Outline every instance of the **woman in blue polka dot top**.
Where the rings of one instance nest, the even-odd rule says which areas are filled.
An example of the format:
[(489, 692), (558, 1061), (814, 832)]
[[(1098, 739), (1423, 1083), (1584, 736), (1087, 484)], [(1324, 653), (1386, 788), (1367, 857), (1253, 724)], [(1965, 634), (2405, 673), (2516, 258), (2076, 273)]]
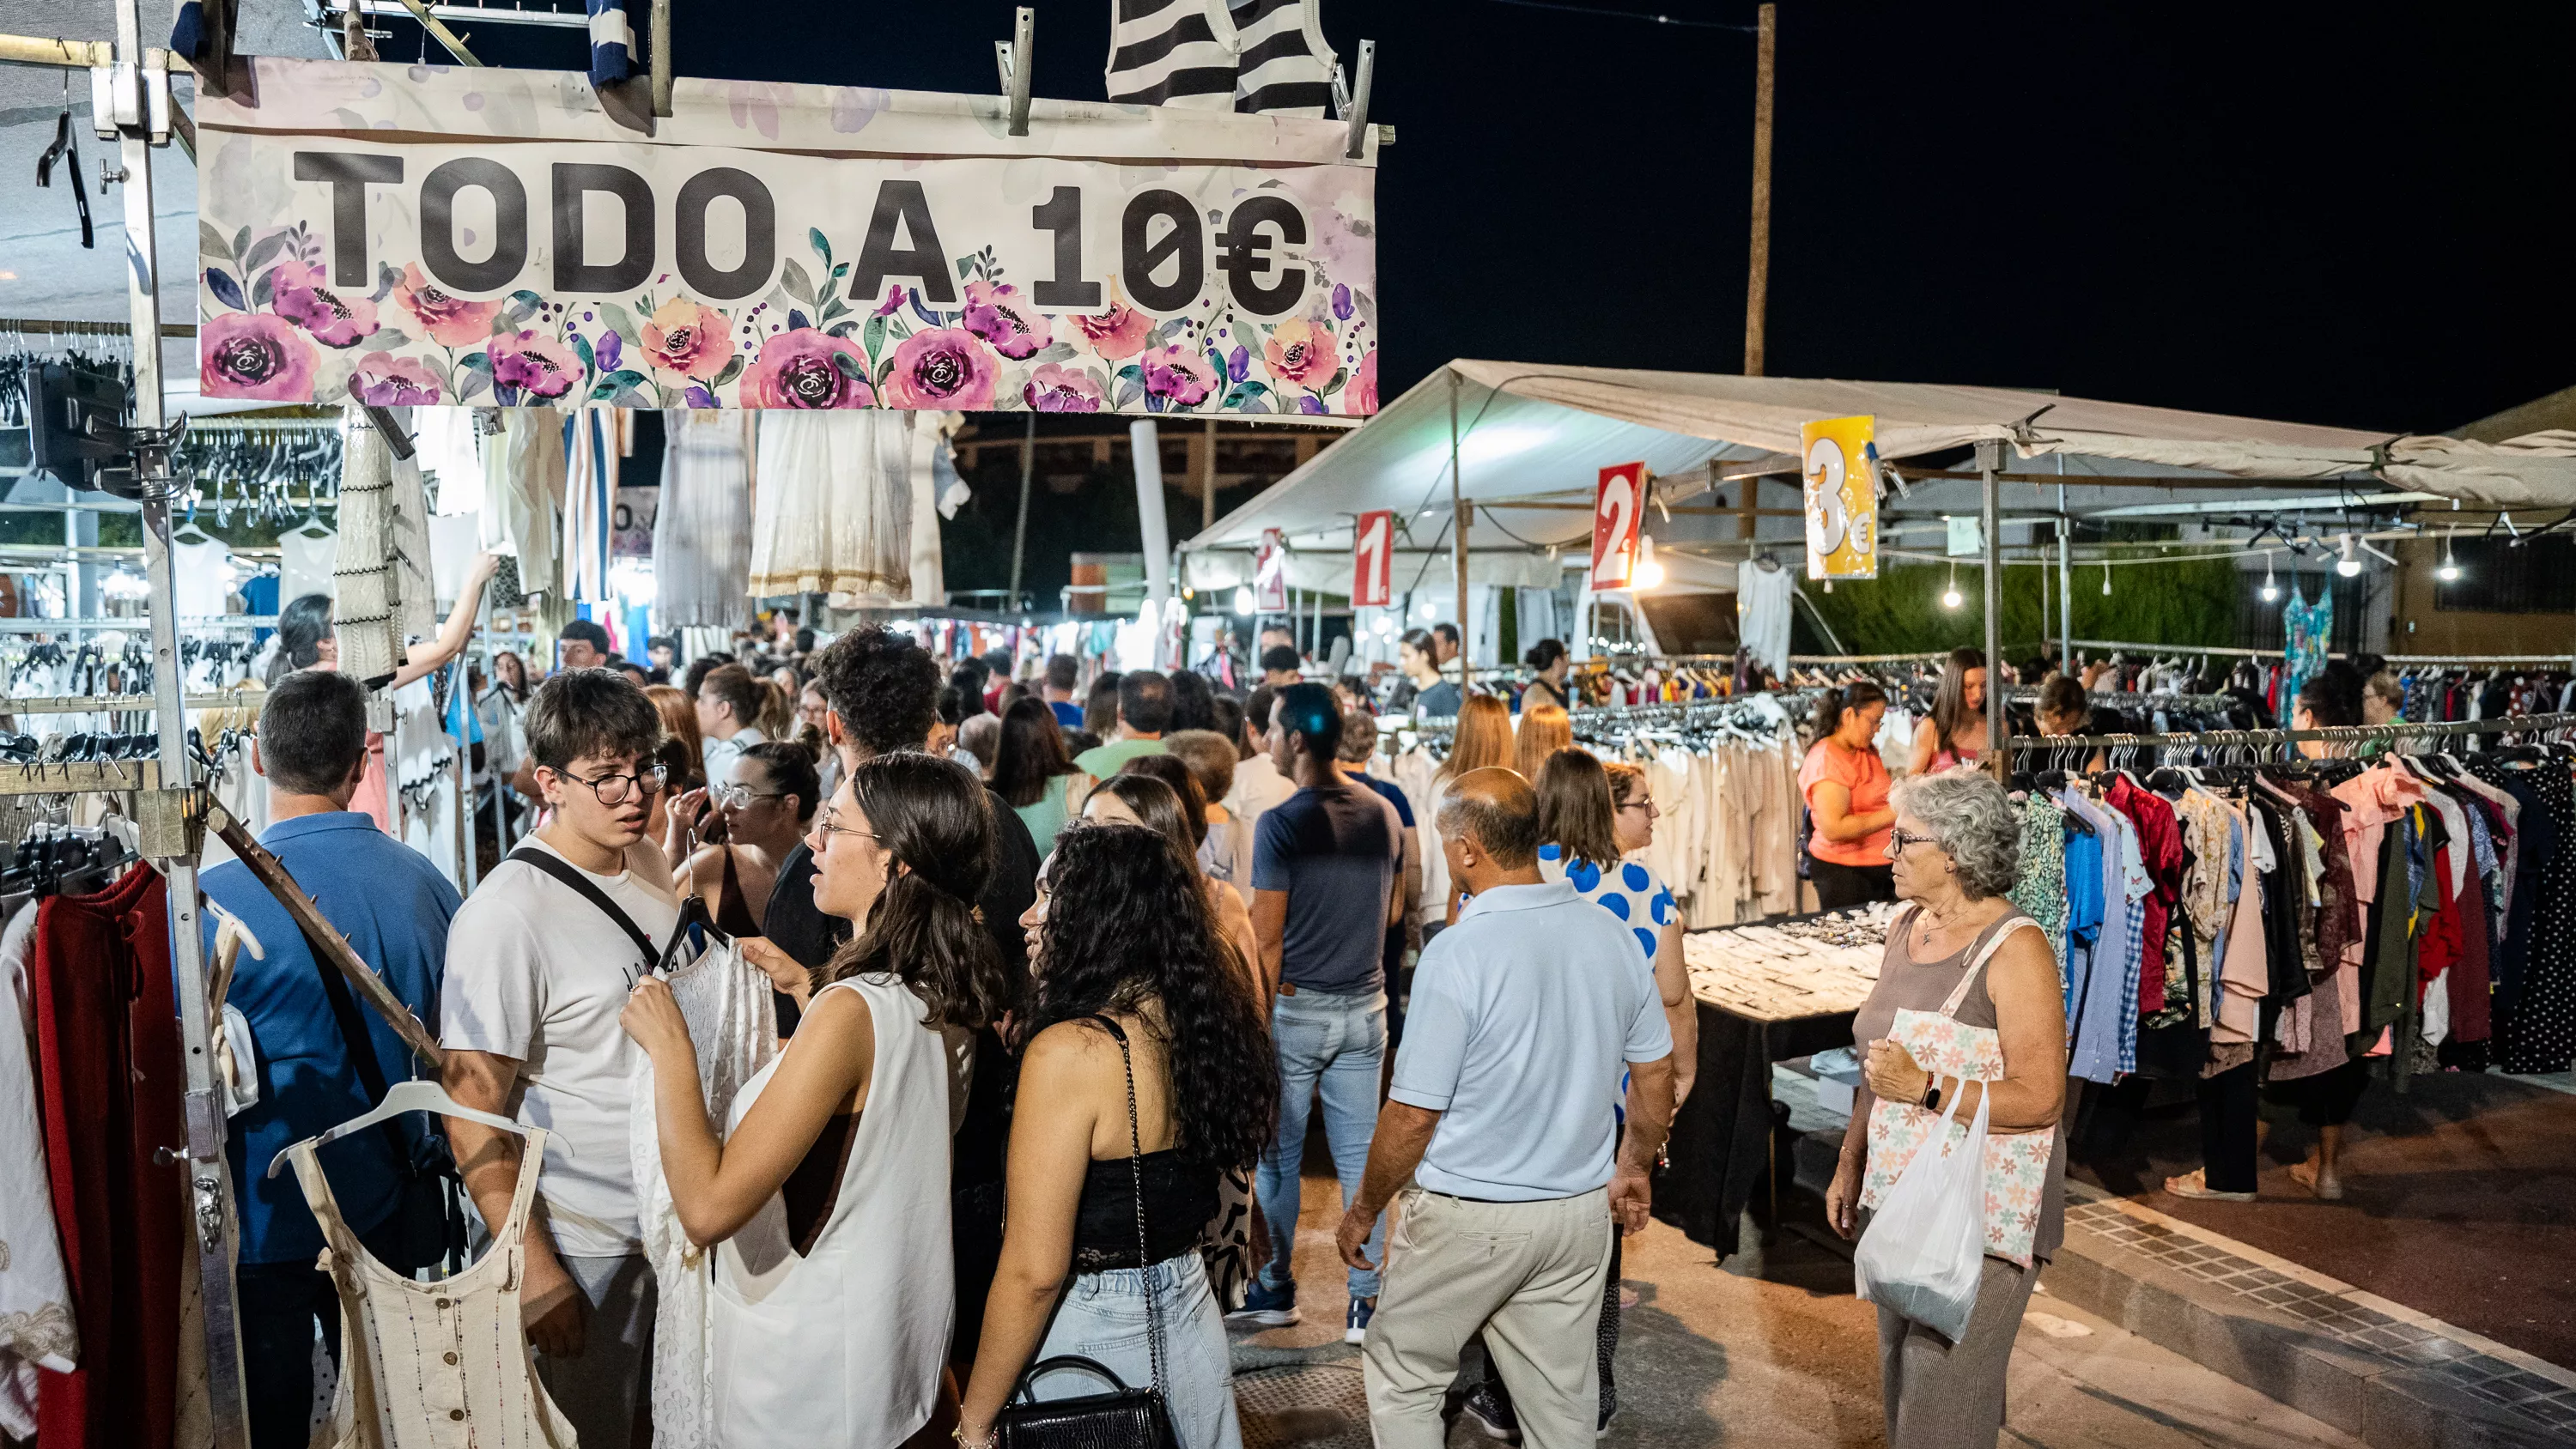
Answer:
[(1624, 762), (1604, 763), (1579, 746), (1556, 750), (1543, 765), (1536, 783), (1540, 833), (1539, 866), (1548, 880), (1564, 882), (1629, 925), (1653, 970), (1675, 1040), (1676, 1106), (1690, 1087), (1696, 1064), (1696, 1016), (1681, 945), (1680, 913), (1671, 891), (1642, 860), (1629, 857), (1651, 844), (1657, 815), (1642, 769)]

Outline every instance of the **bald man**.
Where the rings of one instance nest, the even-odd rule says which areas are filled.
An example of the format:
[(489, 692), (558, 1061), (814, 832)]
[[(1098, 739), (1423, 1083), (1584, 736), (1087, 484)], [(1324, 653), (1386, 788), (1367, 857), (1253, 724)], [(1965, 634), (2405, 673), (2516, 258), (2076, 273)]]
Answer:
[[(1405, 1227), (1390, 1235), (1377, 1310), (1364, 1340), (1365, 1381), (1376, 1442), (1384, 1449), (1435, 1449), (1445, 1441), (1442, 1402), (1468, 1338), (1479, 1332), (1513, 1399), (1529, 1449), (1588, 1447), (1607, 1416), (1595, 1348), (1612, 1278), (1614, 1231), (1642, 1231), (1650, 1201), (1649, 1174), (1673, 1111), (1672, 1040), (1650, 966), (1631, 932), (1564, 882), (1545, 882), (1537, 865), (1537, 798), (1526, 779), (1492, 767), (1460, 775), (1443, 801), (1438, 820), (1448, 868), (1472, 899), (1421, 955), (1389, 1099), (1381, 1112), (1363, 1181), (1336, 1236), (1346, 1264), (1366, 1269), (1376, 1217), (1392, 1202)], [(1629, 1075), (1624, 1143), (1614, 1114), (1623, 1067)]]

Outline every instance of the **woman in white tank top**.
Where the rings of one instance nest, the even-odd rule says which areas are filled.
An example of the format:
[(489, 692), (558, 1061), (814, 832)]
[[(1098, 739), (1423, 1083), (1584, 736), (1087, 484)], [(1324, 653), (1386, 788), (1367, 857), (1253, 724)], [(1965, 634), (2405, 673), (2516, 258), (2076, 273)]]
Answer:
[(1009, 988), (997, 954), (973, 911), (993, 866), (994, 836), (980, 781), (958, 764), (902, 752), (860, 764), (813, 823), (817, 907), (855, 922), (859, 933), (830, 963), (791, 1044), (742, 1089), (721, 1142), (704, 1109), (690, 1036), (666, 986), (651, 977), (638, 986), (623, 1021), (653, 1062), (662, 1164), (677, 1215), (692, 1243), (719, 1248), (713, 1294), (712, 1417), (724, 1446), (893, 1445), (945, 1436), (941, 1381), (955, 1308), (949, 1228), (950, 1135), (976, 1028), (988, 1022)]

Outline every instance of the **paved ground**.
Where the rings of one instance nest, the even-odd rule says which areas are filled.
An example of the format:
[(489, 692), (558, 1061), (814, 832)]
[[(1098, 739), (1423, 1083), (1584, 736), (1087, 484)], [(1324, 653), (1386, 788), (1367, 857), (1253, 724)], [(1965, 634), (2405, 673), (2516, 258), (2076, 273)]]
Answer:
[[(1628, 1244), (1624, 1276), (1640, 1301), (1627, 1315), (1619, 1359), (1622, 1411), (1603, 1443), (1615, 1446), (1824, 1446), (1859, 1449), (1884, 1444), (1875, 1359), (1875, 1310), (1851, 1297), (1848, 1258), (1793, 1231), (1756, 1262), (1714, 1266), (1705, 1250), (1660, 1222)], [(2044, 1282), (2023, 1327), (2011, 1381), (2006, 1445), (2135, 1449), (2351, 1449), (2357, 1441), (2046, 1295)], [(1304, 1324), (1235, 1337), (1239, 1392), (1249, 1449), (1368, 1445), (1355, 1348), (1340, 1344), (1345, 1285), (1329, 1239), (1341, 1200), (1318, 1151), (1309, 1161), (1296, 1259)], [(1471, 1419), (1452, 1426), (1451, 1449), (1488, 1444)]]
[(2161, 1191), (2165, 1177), (2200, 1166), (2197, 1108), (2184, 1102), (2094, 1124), (2074, 1172), (2114, 1192), (2560, 1365), (2576, 1367), (2576, 1102), (2567, 1077), (2511, 1078), (2493, 1074), (2440, 1073), (2416, 1078), (2404, 1096), (2376, 1083), (2362, 1098), (2345, 1149), (2347, 1197), (2323, 1203), (2289, 1180), (2288, 1165), (2303, 1158), (2312, 1138), (2293, 1113), (2265, 1104), (2269, 1127), (2254, 1204), (2180, 1200)]

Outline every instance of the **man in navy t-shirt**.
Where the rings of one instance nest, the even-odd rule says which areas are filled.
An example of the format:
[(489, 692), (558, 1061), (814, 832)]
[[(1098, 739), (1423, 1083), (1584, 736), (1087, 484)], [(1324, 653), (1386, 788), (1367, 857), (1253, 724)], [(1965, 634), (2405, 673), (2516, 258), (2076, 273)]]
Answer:
[[(1339, 766), (1344, 717), (1329, 687), (1296, 683), (1279, 690), (1266, 737), (1272, 762), (1299, 790), (1261, 816), (1254, 833), (1252, 917), (1266, 977), (1278, 987), (1272, 1022), (1282, 1093), (1278, 1137), (1259, 1165), (1255, 1190), (1269, 1222), (1293, 1225), (1299, 1212), (1299, 1175), (1310, 1102), (1320, 1088), (1328, 1137), (1346, 1202), (1359, 1187), (1373, 1133), (1386, 1044), (1383, 950), (1387, 930), (1402, 913), (1403, 828), (1395, 809), (1371, 789), (1347, 779)], [(1280, 1327), (1298, 1322), (1291, 1258), (1295, 1233), (1274, 1232), (1274, 1254), (1231, 1322)], [(1374, 1271), (1351, 1269), (1345, 1339), (1360, 1342), (1372, 1313), (1379, 1280)]]
[(1044, 698), (1060, 727), (1069, 731), (1083, 729), (1085, 708), (1072, 697), (1079, 678), (1079, 662), (1073, 655), (1059, 653), (1049, 656), (1042, 688)]

